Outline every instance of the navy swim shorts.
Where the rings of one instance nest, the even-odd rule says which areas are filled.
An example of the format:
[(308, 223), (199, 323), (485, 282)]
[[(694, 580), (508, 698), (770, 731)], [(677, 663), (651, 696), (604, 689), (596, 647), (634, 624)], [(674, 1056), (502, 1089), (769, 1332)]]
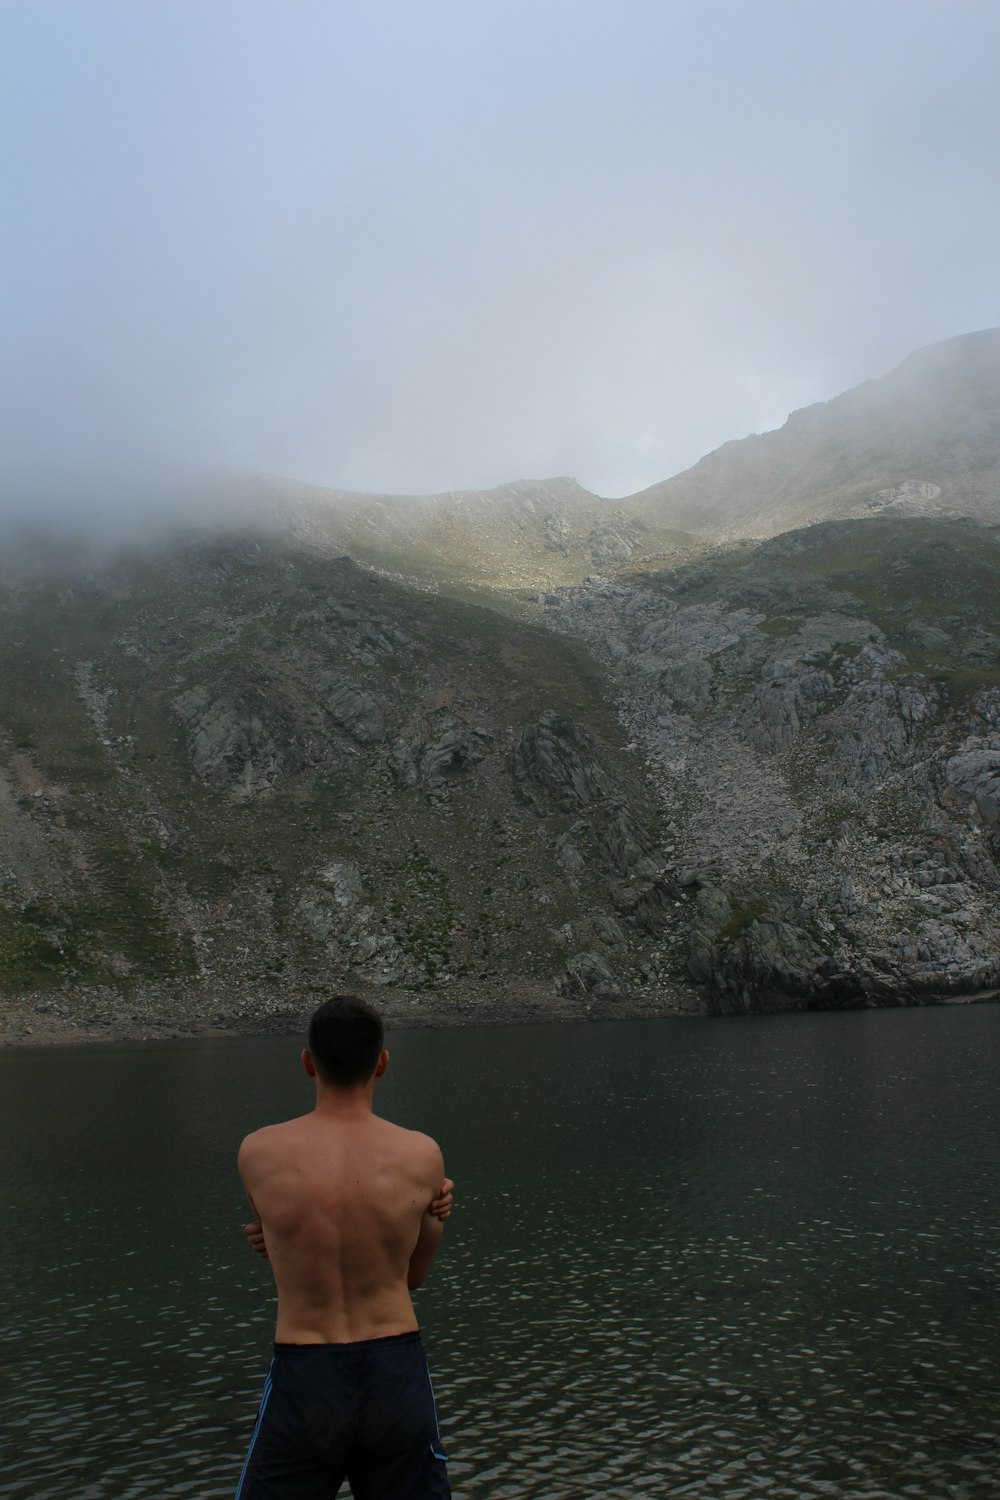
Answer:
[(419, 1331), (348, 1344), (276, 1345), (235, 1500), (333, 1500), (346, 1477), (357, 1500), (450, 1500), (445, 1454), (439, 1435), (432, 1387)]

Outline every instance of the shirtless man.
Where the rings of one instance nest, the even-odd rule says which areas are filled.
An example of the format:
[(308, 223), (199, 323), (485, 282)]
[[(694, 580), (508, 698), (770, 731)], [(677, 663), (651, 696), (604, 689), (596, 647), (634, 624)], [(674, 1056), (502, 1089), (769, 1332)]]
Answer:
[(275, 1351), (235, 1500), (333, 1500), (346, 1476), (357, 1500), (438, 1500), (451, 1494), (427, 1367), (409, 1292), (426, 1281), (451, 1208), (451, 1183), (445, 1179), (441, 1151), (432, 1139), (381, 1120), (372, 1111), (373, 1088), (388, 1066), (381, 1020), (367, 1004), (352, 997), (337, 997), (322, 1004), (312, 1017), (302, 1065), (315, 1082), (316, 1106), (309, 1115), (251, 1133), (241, 1144), (237, 1165), (258, 1222), (245, 1229), (252, 1245), (270, 1260), (278, 1293)]

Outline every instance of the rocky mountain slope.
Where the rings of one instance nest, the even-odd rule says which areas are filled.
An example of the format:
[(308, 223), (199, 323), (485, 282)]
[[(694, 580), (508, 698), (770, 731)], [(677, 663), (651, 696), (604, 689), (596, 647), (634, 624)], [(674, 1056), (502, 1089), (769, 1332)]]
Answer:
[(587, 640), (623, 684), (620, 712), (656, 786), (674, 856), (673, 876), (694, 898), (683, 919), (686, 966), (713, 1008), (735, 1011), (900, 1002), (992, 991), (1000, 980), (1000, 529), (969, 522), (875, 520), (821, 525), (727, 552), (668, 574), (589, 584), (550, 600), (553, 619)]
[[(482, 608), (401, 587), (344, 559), (330, 560), (268, 542), (227, 538), (123, 560), (99, 574), (38, 577), (7, 587), (0, 616), (0, 663), (5, 689), (0, 709), (0, 986), (16, 1012), (72, 1016), (89, 1025), (168, 1014), (183, 1024), (234, 1019), (254, 1025), (295, 1005), (311, 984), (366, 984), (407, 1006), (411, 1020), (434, 1006), (529, 1009), (560, 997), (585, 1011), (594, 993), (612, 1001), (623, 987), (602, 955), (618, 948), (629, 973), (653, 940), (634, 916), (635, 883), (660, 822), (654, 797), (624, 743), (606, 676), (580, 644)], [(649, 873), (647, 902), (661, 906), (668, 896)]]
[[(995, 335), (926, 351), (871, 393), (850, 393), (808, 420), (825, 458), (791, 476), (767, 516), (815, 506), (820, 487), (841, 516), (756, 542), (697, 539), (617, 513), (563, 481), (421, 503), (338, 501), (260, 482), (249, 529), (242, 481), (237, 525), (91, 564), (62, 555), (5, 562), (0, 610), (0, 1030), (22, 1031), (281, 1026), (332, 985), (364, 989), (406, 1021), (709, 1010), (731, 1012), (962, 999), (1000, 991), (1000, 528), (993, 520)], [(761, 522), (767, 467), (743, 466), (729, 529)], [(896, 476), (895, 496), (855, 516), (844, 475), (864, 486)], [(936, 497), (901, 489), (909, 482), (940, 487)]]

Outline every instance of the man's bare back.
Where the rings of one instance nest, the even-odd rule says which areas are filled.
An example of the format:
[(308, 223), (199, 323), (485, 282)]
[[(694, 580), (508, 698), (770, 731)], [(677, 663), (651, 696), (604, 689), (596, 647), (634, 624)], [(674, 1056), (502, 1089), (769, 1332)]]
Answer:
[(441, 1151), (429, 1137), (396, 1126), (372, 1114), (369, 1100), (327, 1090), (311, 1114), (255, 1132), (242, 1143), (238, 1165), (249, 1197), (261, 1221), (278, 1292), (276, 1339), (281, 1343), (346, 1343), (410, 1331), (417, 1327), (409, 1292), (425, 1280), (444, 1228), (430, 1210), (445, 1178)]

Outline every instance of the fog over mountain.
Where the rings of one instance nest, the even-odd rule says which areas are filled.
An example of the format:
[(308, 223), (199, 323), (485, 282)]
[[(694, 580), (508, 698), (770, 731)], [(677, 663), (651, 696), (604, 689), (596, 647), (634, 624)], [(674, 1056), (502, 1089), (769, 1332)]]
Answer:
[(281, 476), (216, 471), (170, 462), (149, 470), (135, 453), (81, 475), (64, 466), (61, 479), (76, 502), (16, 507), (7, 519), (7, 560), (19, 563), (52, 555), (86, 561), (122, 545), (162, 540), (182, 531), (253, 528), (384, 569), (415, 581), (509, 590), (579, 582), (585, 575), (688, 554), (702, 546), (742, 537), (766, 537), (827, 518), (962, 515), (994, 522), (1000, 515), (1000, 328), (950, 338), (912, 354), (889, 374), (790, 415), (780, 430), (726, 443), (685, 472), (617, 502), (594, 494), (569, 477), (516, 480), (492, 489), (397, 495), (332, 490)]
[(702, 459), (693, 469), (632, 498), (639, 513), (709, 537), (766, 536), (829, 517), (870, 517), (874, 515), (958, 514), (996, 520), (1000, 514), (1000, 328), (955, 337), (914, 353), (886, 377), (868, 381), (830, 401), (793, 412), (781, 430), (729, 444)]
[(329, 554), (347, 553), (358, 562), (425, 584), (512, 591), (581, 582), (585, 575), (677, 559), (721, 541), (767, 537), (825, 519), (962, 515), (996, 523), (1000, 518), (1000, 330), (982, 330), (917, 351), (887, 375), (794, 414), (775, 432), (727, 443), (682, 474), (619, 502), (596, 496), (568, 477), (515, 481), (487, 491), (466, 490), (437, 495), (379, 495), (336, 491), (267, 475), (204, 478), (194, 513), (200, 523), (212, 518), (261, 527)]
[(781, 426), (787, 414), (892, 368), (912, 349), (996, 322), (998, 96), (993, 75), (1000, 37), (1000, 11), (972, 0), (794, 5), (642, 0), (418, 6), (394, 0), (353, 8), (303, 0), (290, 9), (271, 0), (76, 3), (72, 0), (12, 0), (0, 10), (0, 111), (7, 141), (0, 504), (22, 517), (119, 519), (165, 507), (164, 468), (177, 464), (277, 474), (341, 490), (402, 494), (489, 490), (517, 479), (571, 474), (591, 493), (621, 497), (665, 480), (728, 440)]

